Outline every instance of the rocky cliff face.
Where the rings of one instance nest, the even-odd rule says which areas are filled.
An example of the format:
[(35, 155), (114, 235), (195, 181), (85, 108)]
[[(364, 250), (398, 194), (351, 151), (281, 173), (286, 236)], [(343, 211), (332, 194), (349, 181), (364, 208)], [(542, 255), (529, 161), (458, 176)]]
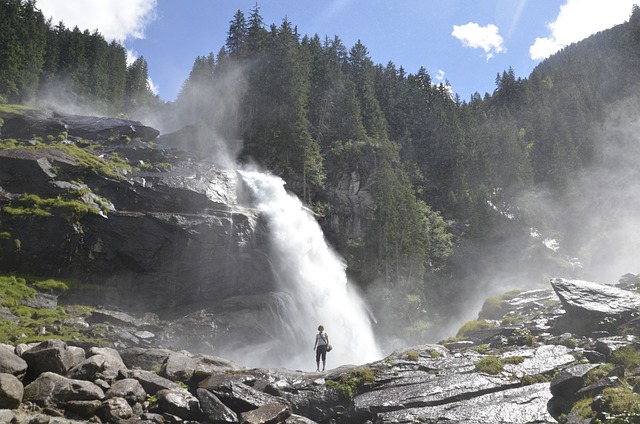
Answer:
[(154, 141), (158, 132), (139, 123), (117, 119), (69, 116), (36, 112), (31, 114), (5, 115), (0, 135), (10, 149), (0, 150), (0, 242), (0, 269), (7, 272), (75, 278), (82, 283), (72, 300), (87, 303), (93, 298), (105, 305), (116, 305), (134, 310), (161, 310), (187, 304), (204, 304), (247, 293), (263, 293), (270, 290), (272, 281), (258, 218), (242, 195), (236, 173), (172, 150), (154, 148)]

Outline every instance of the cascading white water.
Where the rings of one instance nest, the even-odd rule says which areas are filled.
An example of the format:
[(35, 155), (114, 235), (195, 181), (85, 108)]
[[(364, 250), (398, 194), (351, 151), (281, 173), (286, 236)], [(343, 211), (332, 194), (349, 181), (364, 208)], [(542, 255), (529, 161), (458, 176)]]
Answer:
[(320, 227), (312, 215), (295, 196), (288, 194), (281, 179), (272, 175), (253, 171), (239, 171), (240, 175), (252, 192), (256, 207), (267, 220), (270, 240), (270, 255), (279, 290), (285, 293), (287, 298), (278, 314), (282, 322), (276, 336), (280, 343), (280, 348), (286, 350), (286, 355), (280, 356), (282, 363), (275, 366), (304, 370), (315, 368), (315, 354), (312, 350), (318, 325), (323, 324), (334, 350), (327, 355), (327, 369), (347, 364), (362, 364), (376, 360), (382, 356), (376, 343), (369, 315), (361, 298), (348, 281), (343, 260), (327, 245)]

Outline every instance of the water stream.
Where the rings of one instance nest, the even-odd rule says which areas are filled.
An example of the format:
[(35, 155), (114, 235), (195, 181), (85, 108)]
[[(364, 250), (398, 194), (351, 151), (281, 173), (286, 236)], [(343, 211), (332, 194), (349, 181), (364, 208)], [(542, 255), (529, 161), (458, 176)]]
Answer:
[(275, 336), (288, 352), (280, 367), (308, 370), (315, 367), (313, 347), (318, 325), (323, 324), (334, 349), (327, 356), (327, 369), (347, 364), (363, 364), (383, 357), (376, 343), (370, 317), (360, 296), (347, 279), (345, 263), (327, 244), (319, 224), (297, 197), (286, 192), (283, 180), (272, 175), (251, 171), (239, 171), (240, 175), (251, 192), (254, 200), (254, 205), (266, 220), (269, 230), (270, 255), (274, 274), (278, 285), (278, 289), (287, 300), (278, 312), (281, 323)]

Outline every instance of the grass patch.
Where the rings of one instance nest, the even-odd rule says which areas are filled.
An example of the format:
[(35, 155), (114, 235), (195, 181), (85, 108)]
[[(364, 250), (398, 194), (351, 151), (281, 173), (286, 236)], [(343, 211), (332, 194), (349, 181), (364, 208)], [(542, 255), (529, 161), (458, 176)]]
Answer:
[(624, 366), (626, 370), (632, 370), (640, 366), (640, 352), (633, 346), (626, 346), (613, 352), (610, 359), (613, 364), (622, 365)]
[(90, 206), (80, 200), (65, 200), (60, 196), (53, 198), (43, 199), (34, 194), (25, 194), (18, 200), (18, 204), (5, 206), (1, 211), (11, 217), (33, 216), (41, 218), (46, 218), (55, 215), (63, 217), (67, 221), (72, 223), (77, 222), (83, 217), (88, 214), (97, 214), (100, 212), (98, 208)]
[(616, 415), (625, 413), (640, 414), (640, 394), (635, 393), (629, 388), (621, 385), (621, 386), (606, 388), (602, 393), (602, 398), (604, 410), (611, 414)]
[[(85, 333), (71, 324), (66, 324), (69, 319), (90, 315), (93, 309), (88, 307), (81, 307), (71, 306), (65, 307), (59, 306), (54, 309), (45, 309), (35, 308), (22, 304), (24, 300), (34, 299), (37, 291), (34, 287), (38, 285), (46, 289), (56, 291), (65, 289), (67, 283), (52, 279), (6, 275), (0, 275), (0, 306), (7, 308), (12, 315), (17, 318), (19, 322), (14, 322), (9, 319), (0, 320), (0, 343), (26, 343), (47, 340), (53, 338), (60, 339), (66, 342), (79, 341), (89, 341), (98, 345), (108, 346), (109, 342), (99, 335)], [(45, 328), (44, 335), (41, 331)]]

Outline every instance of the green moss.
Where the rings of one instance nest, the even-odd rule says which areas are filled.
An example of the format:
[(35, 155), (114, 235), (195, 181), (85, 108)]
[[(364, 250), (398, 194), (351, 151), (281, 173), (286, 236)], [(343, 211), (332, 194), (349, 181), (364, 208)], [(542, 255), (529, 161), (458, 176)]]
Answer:
[(351, 400), (358, 392), (359, 388), (374, 383), (377, 371), (372, 369), (363, 369), (350, 372), (342, 375), (339, 380), (327, 380), (326, 385), (334, 388), (340, 391), (347, 399)]
[(468, 333), (484, 329), (494, 328), (494, 324), (491, 323), (485, 320), (473, 320), (475, 321), (470, 321), (462, 325), (462, 326), (458, 331), (456, 337), (465, 337)]
[(64, 282), (51, 279), (40, 281), (36, 281), (32, 284), (40, 291), (45, 291), (55, 293), (65, 293), (68, 289), (68, 285)]
[(9, 240), (11, 237), (11, 233), (7, 232), (0, 232), (0, 240)]
[(475, 363), (475, 367), (476, 371), (494, 375), (500, 374), (504, 369), (504, 365), (502, 361), (498, 358), (493, 356), (489, 356), (481, 359)]

